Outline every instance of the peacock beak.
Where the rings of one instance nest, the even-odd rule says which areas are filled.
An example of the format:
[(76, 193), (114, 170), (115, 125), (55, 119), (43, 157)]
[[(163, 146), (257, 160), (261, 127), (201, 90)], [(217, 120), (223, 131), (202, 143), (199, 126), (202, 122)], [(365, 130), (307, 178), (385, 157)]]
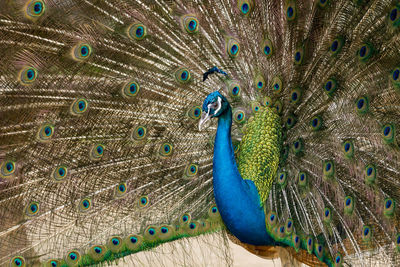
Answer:
[(222, 100), (219, 96), (218, 99), (218, 100), (210, 104), (208, 104), (207, 109), (207, 113), (203, 112), (201, 118), (199, 122), (199, 130), (200, 132), (206, 123), (208, 121), (215, 115), (219, 112), (222, 106)]
[(212, 116), (210, 113), (210, 109), (209, 107), (207, 113), (203, 112), (200, 120), (199, 123), (198, 128), (199, 126), (199, 130), (200, 132), (203, 128), (206, 122), (209, 121)]

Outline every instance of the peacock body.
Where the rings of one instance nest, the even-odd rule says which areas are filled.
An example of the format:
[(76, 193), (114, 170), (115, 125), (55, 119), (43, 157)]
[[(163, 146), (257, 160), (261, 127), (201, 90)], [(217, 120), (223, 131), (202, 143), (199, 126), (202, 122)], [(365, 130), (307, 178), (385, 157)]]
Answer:
[[(308, 265), (349, 266), (368, 266), (379, 263), (391, 266), (399, 265), (400, 236), (397, 204), (400, 197), (399, 125), (400, 51), (400, 2), (390, 0), (288, 0), (284, 1), (254, 0), (175, 0), (68, 0), (4, 0), (0, 5), (0, 266), (87, 266), (113, 262), (140, 251), (152, 251), (165, 242), (184, 250), (179, 244), (190, 237), (207, 238), (211, 250), (222, 246), (221, 254), (226, 254), (226, 236), (258, 255), (273, 258), (279, 250)], [(155, 255), (140, 262), (129, 262), (133, 265), (162, 265), (164, 255)], [(199, 263), (187, 252), (182, 265), (191, 266)]]

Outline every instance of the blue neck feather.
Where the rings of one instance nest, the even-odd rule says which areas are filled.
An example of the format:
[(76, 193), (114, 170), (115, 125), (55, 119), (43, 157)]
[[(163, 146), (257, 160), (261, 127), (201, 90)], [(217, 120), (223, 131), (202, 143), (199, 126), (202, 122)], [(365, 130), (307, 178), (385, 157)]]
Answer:
[(252, 180), (243, 180), (237, 168), (231, 138), (232, 111), (230, 105), (219, 117), (217, 133), (215, 140), (213, 166), (213, 178), (214, 194), (219, 211), (223, 220), (229, 231), (241, 241), (245, 243), (256, 245), (272, 245), (276, 242), (267, 234), (265, 220), (265, 215), (263, 207), (261, 205), (257, 189)]

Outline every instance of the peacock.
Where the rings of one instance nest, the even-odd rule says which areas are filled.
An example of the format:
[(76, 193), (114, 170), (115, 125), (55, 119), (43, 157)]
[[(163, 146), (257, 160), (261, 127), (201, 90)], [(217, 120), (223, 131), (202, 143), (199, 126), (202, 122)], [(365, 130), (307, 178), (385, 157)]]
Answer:
[[(312, 266), (371, 266), (377, 264), (397, 267), (400, 263), (400, 144), (400, 2), (393, 0), (18, 0), (1, 0), (0, 8), (0, 266), (91, 266), (112, 264), (143, 251), (154, 251), (168, 243), (177, 251), (186, 251), (183, 266), (197, 266), (202, 263), (188, 249), (187, 240), (206, 239), (200, 247), (219, 254), (229, 266), (228, 239), (264, 258), (285, 257)], [(142, 260), (125, 263), (130, 266), (161, 266), (168, 253), (154, 253)]]

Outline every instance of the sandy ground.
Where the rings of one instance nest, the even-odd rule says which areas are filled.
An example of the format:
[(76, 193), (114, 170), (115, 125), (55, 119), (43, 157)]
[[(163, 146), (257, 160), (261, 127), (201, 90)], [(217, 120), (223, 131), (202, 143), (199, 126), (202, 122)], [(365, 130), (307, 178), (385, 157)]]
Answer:
[[(160, 248), (156, 248), (157, 253), (149, 252), (141, 252), (133, 256), (129, 256), (123, 260), (118, 262), (118, 264), (111, 265), (117, 267), (128, 266), (164, 266), (168, 267), (183, 266), (188, 266), (192, 267), (203, 266), (222, 267), (227, 266), (227, 263), (221, 260), (221, 253), (217, 252), (218, 248), (224, 244), (216, 244), (216, 246), (210, 250), (208, 242), (200, 239), (190, 238), (180, 248), (164, 245)], [(243, 248), (229, 241), (231, 256), (233, 260), (233, 267), (282, 267), (280, 259), (271, 260), (267, 260), (250, 253)], [(175, 259), (182, 257), (178, 250), (185, 250), (186, 246), (191, 248), (190, 253), (197, 254), (199, 255), (194, 255), (195, 263), (191, 261), (187, 262), (179, 259), (181, 263), (177, 264)], [(163, 258), (162, 264), (157, 262), (157, 258), (162, 258)], [(149, 259), (156, 261), (149, 265)]]

